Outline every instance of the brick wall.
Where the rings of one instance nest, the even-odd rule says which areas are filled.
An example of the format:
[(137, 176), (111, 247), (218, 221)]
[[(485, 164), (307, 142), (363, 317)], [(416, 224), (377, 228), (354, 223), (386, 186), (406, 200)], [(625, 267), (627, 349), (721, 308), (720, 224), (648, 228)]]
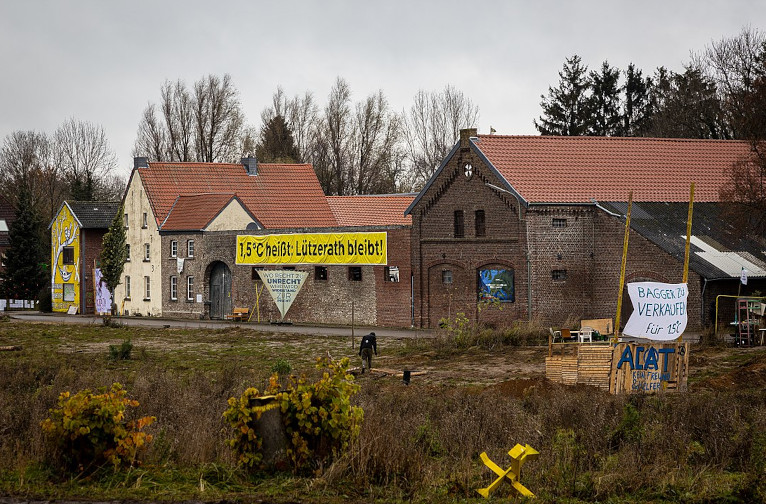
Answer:
[(536, 205), (531, 207), (527, 213), (527, 220), (532, 270), (532, 312), (545, 325), (562, 325), (568, 320), (579, 320), (583, 318), (595, 318), (593, 308), (593, 267), (595, 251), (594, 220), (593, 207), (587, 206)]
[[(413, 209), (412, 260), (416, 304), (415, 311), (415, 325), (434, 328), (442, 317), (453, 317), (459, 312), (464, 312), (469, 318), (495, 325), (508, 324), (514, 320), (527, 318), (527, 287), (526, 238), (523, 225), (524, 213), (520, 217), (518, 203), (513, 194), (492, 188), (488, 184), (498, 186), (502, 184), (471, 150), (461, 149), (445, 166)], [(478, 307), (478, 269), (493, 268), (514, 270), (514, 302), (502, 302), (502, 310), (492, 307), (480, 313)], [(455, 237), (455, 213), (458, 209), (463, 211), (464, 237)], [(485, 236), (477, 236), (476, 217), (479, 210), (485, 211)], [(466, 176), (465, 165), (471, 163), (470, 176)], [(451, 276), (451, 284), (446, 276)]]
[[(604, 212), (598, 212), (595, 223), (597, 242), (594, 266), (594, 309), (593, 318), (602, 316), (615, 318), (622, 256), (625, 224), (624, 220), (609, 215)], [(678, 260), (636, 232), (630, 232), (625, 275), (625, 283), (639, 281), (654, 281), (672, 283), (681, 283), (683, 276), (683, 257)], [(702, 280), (699, 275), (690, 270), (688, 277), (688, 285), (689, 293), (687, 301), (688, 318), (687, 331), (698, 331), (702, 328), (701, 309), (701, 290)], [(624, 287), (620, 325), (624, 327), (633, 306)], [(681, 235), (686, 230), (678, 230)]]
[(95, 313), (94, 282), (94, 262), (100, 255), (102, 248), (103, 237), (107, 230), (103, 229), (81, 229), (81, 245), (82, 249), (80, 255), (82, 267), (80, 289), (81, 287), (81, 303), (84, 307), (83, 313)]
[[(376, 325), (405, 327), (410, 325), (410, 300), (409, 227), (394, 226), (382, 228), (353, 228), (353, 231), (386, 231), (388, 235), (388, 264), (400, 268), (400, 283), (384, 282), (384, 266), (362, 266), (362, 281), (349, 280), (349, 266), (327, 265), (327, 279), (316, 278), (314, 265), (299, 265), (294, 269), (310, 273), (284, 320), (293, 322), (349, 325), (353, 322), (357, 325)], [(207, 318), (210, 314), (208, 302), (210, 298), (210, 278), (213, 267), (217, 262), (225, 263), (231, 273), (231, 307), (257, 307), (251, 321), (256, 321), (260, 312), (260, 321), (280, 321), (281, 314), (260, 279), (253, 279), (253, 266), (235, 264), (236, 237), (241, 231), (227, 231), (190, 234), (162, 234), (162, 300), (163, 312), (166, 316), (186, 318)], [(185, 257), (185, 244), (188, 239), (195, 239), (195, 257), (184, 261), (184, 271), (179, 275), (176, 269), (177, 259), (169, 257), (171, 239), (178, 241), (178, 257)], [(184, 295), (187, 276), (194, 276), (195, 292), (203, 295), (203, 303), (187, 302)], [(173, 274), (178, 276), (178, 300), (170, 300), (170, 278)], [(272, 230), (252, 231), (253, 234), (319, 231), (315, 230)], [(351, 231), (351, 228), (322, 228), (320, 232)], [(261, 292), (257, 302), (256, 288)]]
[[(202, 233), (179, 233), (170, 235), (161, 234), (161, 244), (160, 259), (162, 271), (161, 276), (161, 295), (163, 316), (170, 317), (199, 319), (206, 316), (204, 301), (210, 299), (205, 287), (204, 276), (209, 260)], [(171, 290), (170, 286), (172, 277), (176, 278), (177, 284), (176, 299), (171, 299)], [(191, 276), (193, 287), (190, 300), (187, 292), (187, 281)], [(191, 239), (194, 243), (193, 257), (188, 255), (188, 244)], [(171, 256), (171, 241), (176, 241), (176, 257)], [(179, 259), (183, 260), (182, 271), (178, 272)], [(197, 294), (203, 294), (202, 302), (197, 302)]]

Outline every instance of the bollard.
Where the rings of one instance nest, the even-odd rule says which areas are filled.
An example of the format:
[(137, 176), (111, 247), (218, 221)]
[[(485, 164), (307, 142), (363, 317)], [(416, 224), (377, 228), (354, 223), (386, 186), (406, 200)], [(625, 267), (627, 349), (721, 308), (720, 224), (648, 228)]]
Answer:
[(403, 381), (405, 385), (409, 385), (410, 384), (411, 372), (410, 370), (404, 370), (403, 373)]
[(491, 469), (498, 477), (487, 487), (476, 490), (481, 495), (486, 498), (497, 488), (504, 479), (508, 478), (512, 486), (522, 495), (526, 497), (534, 497), (534, 494), (520, 483), (520, 470), (526, 461), (536, 458), (539, 454), (536, 450), (527, 444), (524, 447), (517, 443), (508, 453), (513, 460), (510, 467), (506, 470), (504, 470), (487, 457), (486, 452), (481, 453), (480, 457), (485, 465)]

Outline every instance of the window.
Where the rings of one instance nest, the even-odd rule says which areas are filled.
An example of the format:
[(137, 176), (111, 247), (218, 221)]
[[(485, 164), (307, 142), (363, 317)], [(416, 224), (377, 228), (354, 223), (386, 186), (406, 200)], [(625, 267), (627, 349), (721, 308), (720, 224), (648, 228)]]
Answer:
[(125, 276), (125, 299), (130, 299), (131, 297), (131, 280), (130, 276)]
[(187, 243), (187, 257), (194, 257), (194, 240), (188, 240)]
[(362, 268), (359, 266), (350, 266), (348, 270), (348, 276), (349, 280), (354, 281), (362, 281)]
[(74, 263), (74, 247), (69, 246), (71, 247), (64, 247), (63, 250), (63, 258), (62, 260), (64, 265), (73, 265)]
[(150, 279), (149, 275), (144, 277), (145, 291), (145, 295), (144, 300), (150, 300), (150, 296), (151, 292), (150, 287)]
[(194, 297), (194, 278), (193, 276), (189, 276), (188, 278), (187, 276), (187, 285), (186, 287), (187, 293), (186, 297), (188, 301), (192, 301)]
[(552, 227), (557, 228), (563, 228), (567, 227), (567, 219), (565, 218), (553, 218), (552, 221)]
[(171, 240), (170, 245), (170, 256), (173, 258), (177, 257), (177, 241), (175, 240)]
[(75, 302), (75, 285), (70, 283), (63, 283), (63, 302)]
[(314, 279), (317, 280), (327, 280), (328, 277), (327, 273), (327, 268), (323, 266), (315, 266), (314, 275)]
[(143, 213), (142, 228), (146, 229), (148, 226), (148, 216), (146, 212)]
[(170, 279), (170, 299), (173, 300), (177, 300), (177, 276), (171, 276)]
[(149, 243), (145, 243), (145, 247), (144, 262), (146, 262), (150, 261), (150, 245)]
[(475, 236), (480, 237), (486, 236), (485, 216), (485, 212), (482, 208), (481, 210), (475, 210)]
[(130, 214), (126, 213), (124, 215), (124, 226), (126, 229), (129, 228), (129, 215)]
[(551, 275), (552, 273), (552, 280), (557, 281), (565, 281), (567, 277), (567, 270), (563, 269), (558, 269), (560, 270), (552, 270)]
[(454, 238), (464, 238), (464, 215), (463, 210), (454, 210)]
[(453, 275), (451, 270), (443, 270), (442, 273), (442, 283), (445, 284), (452, 284), (453, 282)]
[(490, 301), (511, 302), (515, 302), (514, 279), (514, 270), (508, 269), (483, 268), (478, 270), (478, 299), (481, 301)]
[(126, 262), (130, 262), (131, 258), (131, 249), (130, 244), (126, 244)]
[(399, 268), (396, 266), (385, 266), (384, 269), (384, 282), (399, 282)]

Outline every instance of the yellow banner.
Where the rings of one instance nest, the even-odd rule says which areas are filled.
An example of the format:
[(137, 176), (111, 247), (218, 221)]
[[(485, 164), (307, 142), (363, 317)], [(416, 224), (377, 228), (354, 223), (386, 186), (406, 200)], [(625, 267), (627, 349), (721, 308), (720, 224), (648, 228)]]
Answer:
[(387, 265), (387, 232), (360, 232), (358, 233), (309, 233), (305, 234), (243, 235), (237, 236), (236, 257), (236, 265), (287, 264), (332, 264), (355, 265)]

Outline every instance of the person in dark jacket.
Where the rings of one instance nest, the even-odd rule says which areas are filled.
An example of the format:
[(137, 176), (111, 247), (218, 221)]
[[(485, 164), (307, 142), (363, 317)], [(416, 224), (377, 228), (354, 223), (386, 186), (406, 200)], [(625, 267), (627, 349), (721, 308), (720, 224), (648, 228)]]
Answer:
[(376, 336), (374, 332), (371, 333), (363, 337), (360, 345), (359, 354), (362, 359), (362, 373), (365, 373), (365, 363), (367, 368), (371, 370), (372, 354), (374, 353), (377, 357), (377, 351)]

